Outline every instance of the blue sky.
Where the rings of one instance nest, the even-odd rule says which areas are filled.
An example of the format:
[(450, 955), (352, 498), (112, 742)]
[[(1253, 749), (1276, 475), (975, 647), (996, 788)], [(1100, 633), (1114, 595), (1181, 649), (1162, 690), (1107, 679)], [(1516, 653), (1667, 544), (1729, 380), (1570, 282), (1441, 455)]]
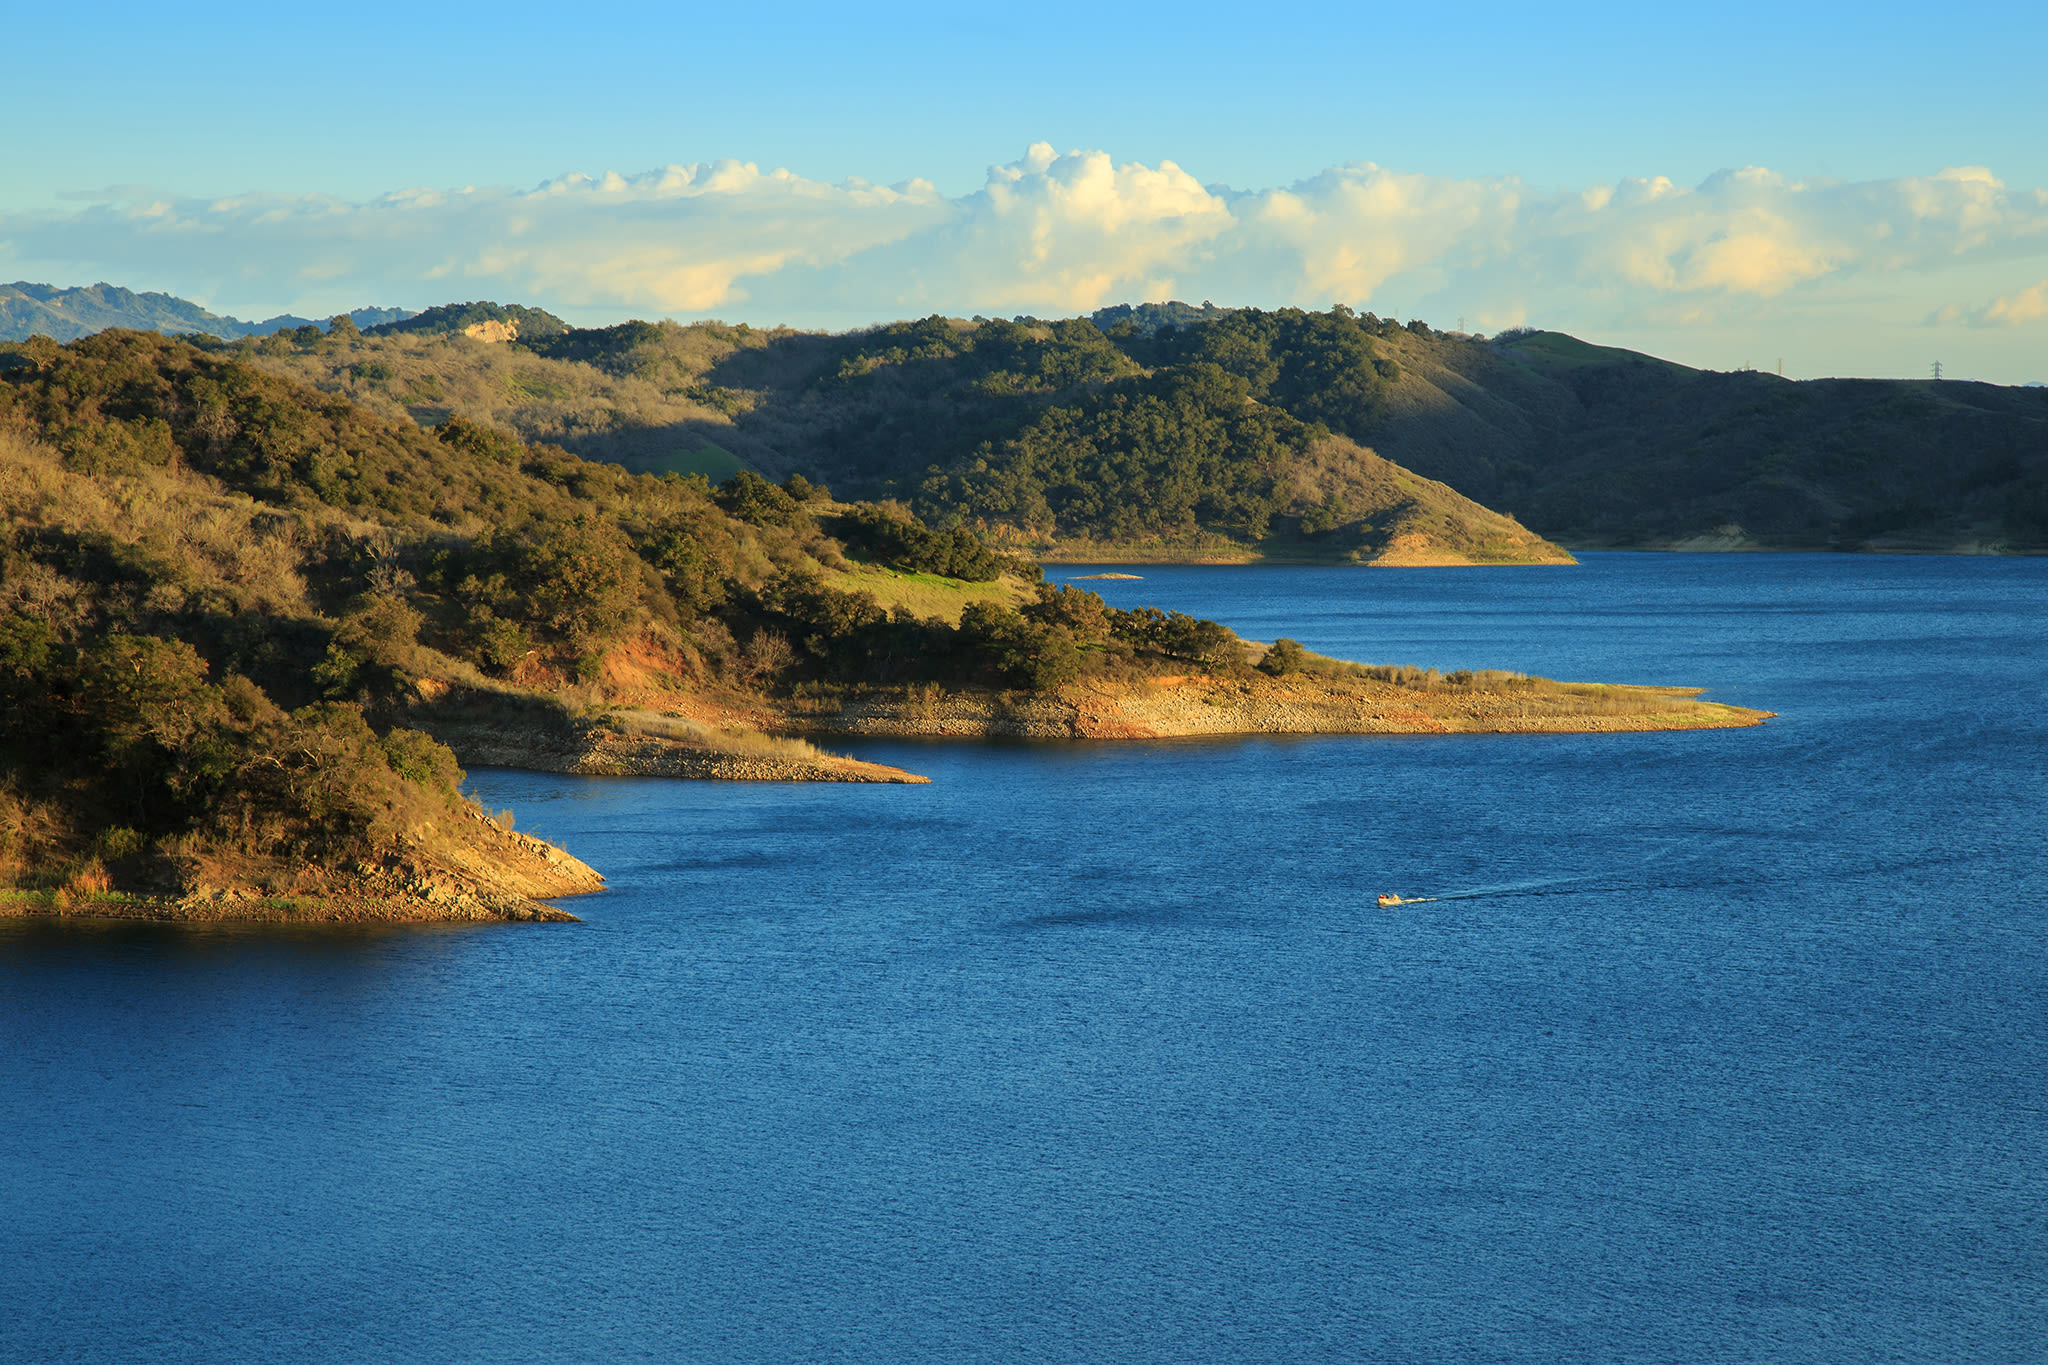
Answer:
[[(648, 314), (842, 326), (919, 311), (1073, 311), (1166, 288), (1234, 303), (1350, 303), (1449, 325), (1547, 324), (1721, 368), (1786, 359), (1788, 373), (1922, 373), (1929, 362), (2003, 381), (2047, 378), (2048, 259), (2048, 100), (2041, 75), (2048, 6), (1465, 6), (1176, 6), (1048, 5), (989, 13), (939, 5), (364, 6), (328, 15), (279, 6), (21, 8), (7, 17), (6, 174), (0, 178), (0, 277), (166, 289), (242, 315), (491, 296), (543, 303), (585, 322)], [(656, 174), (726, 160), (790, 176), (775, 183)], [(857, 181), (906, 188), (895, 202), (860, 199)], [(1158, 180), (1168, 162), (1206, 201)]]

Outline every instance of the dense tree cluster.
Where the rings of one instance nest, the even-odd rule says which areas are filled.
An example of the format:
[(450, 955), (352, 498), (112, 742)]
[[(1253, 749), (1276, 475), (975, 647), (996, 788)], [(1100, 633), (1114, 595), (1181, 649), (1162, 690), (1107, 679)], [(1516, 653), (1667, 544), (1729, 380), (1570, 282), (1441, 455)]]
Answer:
[(1328, 312), (1237, 310), (1191, 326), (1161, 328), (1147, 343), (1133, 340), (1125, 344), (1153, 364), (1180, 366), (1212, 364), (1244, 380), (1251, 400), (1280, 408), (1303, 422), (1317, 423), (1358, 440), (1365, 440), (1383, 412), (1386, 389), (1398, 372), (1393, 360), (1379, 356), (1372, 340), (1381, 328), (1376, 319), (1361, 318), (1340, 306)]
[(1281, 467), (1308, 441), (1308, 429), (1279, 410), (1250, 403), (1246, 380), (1203, 362), (1119, 381), (1073, 402), (1046, 409), (1016, 435), (1000, 443), (986, 443), (949, 470), (930, 474), (919, 489), (921, 503), (940, 518), (975, 520), (1106, 539), (1176, 538), (1207, 529), (1255, 540), (1266, 535), (1270, 518), (1278, 510)]
[(987, 601), (968, 604), (957, 627), (901, 612), (885, 613), (868, 593), (840, 591), (802, 578), (781, 579), (754, 597), (753, 608), (763, 623), (791, 646), (785, 676), (794, 681), (882, 684), (931, 683), (1039, 690), (1056, 688), (1085, 675), (1126, 676), (1168, 668), (1234, 672), (1244, 669), (1241, 645), (1233, 633), (1214, 622), (1148, 608), (1124, 610), (1108, 607), (1097, 594), (1039, 583), (1035, 599), (1017, 610)]
[(1317, 437), (1330, 430), (1361, 438), (1380, 417), (1395, 368), (1373, 345), (1385, 325), (1341, 308), (1328, 312), (1184, 309), (1139, 323), (1135, 315), (1121, 316), (1107, 331), (1089, 322), (978, 321), (970, 326), (936, 317), (860, 334), (820, 385), (888, 397), (880, 412), (856, 411), (829, 439), (830, 463), (913, 490), (919, 510), (939, 523), (1003, 524), (1067, 537), (1174, 540), (1208, 532), (1257, 541), (1286, 505), (1287, 472)]
[(230, 855), (242, 866), (290, 868), (361, 858), (420, 820), (447, 814), (457, 802), (462, 774), (452, 753), (426, 734), (398, 726), (378, 734), (354, 702), (314, 702), (286, 712), (246, 676), (231, 672), (216, 682), (207, 660), (185, 639), (117, 630), (60, 633), (45, 622), (10, 611), (0, 615), (0, 768), (0, 875), (36, 874), (50, 832), (34, 827), (52, 818), (35, 801), (55, 795), (77, 826), (93, 831), (85, 859), (111, 881), (145, 888), (177, 885), (208, 860)]
[(1024, 572), (1029, 568), (1015, 559), (992, 552), (961, 526), (948, 531), (933, 531), (899, 505), (885, 506), (862, 505), (831, 519), (827, 526), (852, 557), (907, 572), (929, 573), (971, 582), (991, 582), (1005, 572)]

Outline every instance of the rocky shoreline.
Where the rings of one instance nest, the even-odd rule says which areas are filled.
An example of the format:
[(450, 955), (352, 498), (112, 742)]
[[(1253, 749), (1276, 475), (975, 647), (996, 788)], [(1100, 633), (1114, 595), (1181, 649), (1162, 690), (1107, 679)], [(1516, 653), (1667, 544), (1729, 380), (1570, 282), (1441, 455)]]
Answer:
[[(930, 780), (898, 768), (815, 751), (785, 736), (1126, 741), (1226, 735), (1572, 733), (1736, 728), (1759, 725), (1774, 713), (1701, 701), (1696, 689), (1575, 685), (1522, 680), (1471, 685), (1440, 679), (1421, 686), (1368, 678), (1255, 674), (1086, 681), (1049, 693), (907, 689), (790, 703), (731, 714), (762, 733), (693, 731), (689, 737), (637, 732), (631, 724), (588, 722), (569, 728), (471, 721), (433, 726), (465, 764), (576, 774), (732, 781), (815, 781), (911, 784)], [(300, 869), (295, 877), (218, 876), (218, 886), (194, 879), (177, 896), (77, 895), (61, 891), (15, 893), (0, 900), (0, 919), (34, 916), (202, 923), (574, 922), (577, 917), (547, 902), (603, 889), (603, 875), (563, 851), (467, 807), (445, 828), (424, 827), (404, 837), (378, 861), (343, 869)]]

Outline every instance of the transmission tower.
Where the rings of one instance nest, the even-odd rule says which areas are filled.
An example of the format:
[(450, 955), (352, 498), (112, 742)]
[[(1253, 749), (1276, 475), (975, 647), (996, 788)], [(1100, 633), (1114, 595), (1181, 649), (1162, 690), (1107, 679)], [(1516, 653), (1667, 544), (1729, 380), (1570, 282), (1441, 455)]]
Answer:
[(1942, 363), (1938, 360), (1932, 364), (1932, 379), (1938, 381), (1943, 378), (1942, 369)]

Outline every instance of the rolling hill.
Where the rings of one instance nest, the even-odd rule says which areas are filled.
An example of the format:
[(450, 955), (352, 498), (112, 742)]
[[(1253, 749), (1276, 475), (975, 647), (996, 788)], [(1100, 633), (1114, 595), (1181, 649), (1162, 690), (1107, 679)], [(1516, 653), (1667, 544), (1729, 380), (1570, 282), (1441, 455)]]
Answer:
[(1454, 490), (1383, 461), (1350, 434), (1367, 428), (1389, 378), (1374, 363), (1374, 323), (1339, 314), (1217, 312), (1207, 331), (1146, 332), (1132, 321), (1108, 334), (1089, 321), (918, 320), (841, 336), (712, 324), (632, 323), (491, 343), (479, 337), (403, 330), (299, 344), (276, 338), (249, 351), (254, 362), (395, 419), (435, 423), (454, 413), (639, 471), (723, 475), (744, 466), (778, 478), (797, 473), (852, 497), (900, 501), (937, 524), (966, 526), (1001, 549), (1041, 559), (1266, 560), (1418, 564), (1569, 562), (1562, 550)]
[[(840, 335), (717, 324), (629, 323), (492, 346), (301, 348), (277, 348), (267, 363), (387, 413), (431, 422), (454, 410), (630, 468), (726, 473), (741, 464), (779, 477), (795, 471), (858, 496), (902, 499), (930, 519), (967, 521), (998, 542), (1046, 558), (1266, 558), (1388, 563), (1406, 527), (1431, 518), (1441, 559), (1498, 562), (1547, 558), (1544, 541), (1577, 547), (2036, 552), (2048, 549), (2048, 389), (1942, 381), (1839, 379), (1788, 381), (1762, 373), (1705, 371), (1547, 331), (1482, 339), (1362, 316), (1151, 305), (1065, 321), (928, 319)], [(1416, 480), (1396, 495), (1375, 460)]]
[(1384, 456), (1516, 515), (1545, 534), (1575, 547), (2039, 552), (2048, 549), (2048, 390), (1954, 381), (1843, 379), (1788, 381), (1766, 373), (1699, 371), (1634, 352), (1598, 347), (1558, 333), (1535, 331), (1488, 344), (1442, 338), (1395, 338), (1390, 348), (1402, 372), (1371, 443)]

